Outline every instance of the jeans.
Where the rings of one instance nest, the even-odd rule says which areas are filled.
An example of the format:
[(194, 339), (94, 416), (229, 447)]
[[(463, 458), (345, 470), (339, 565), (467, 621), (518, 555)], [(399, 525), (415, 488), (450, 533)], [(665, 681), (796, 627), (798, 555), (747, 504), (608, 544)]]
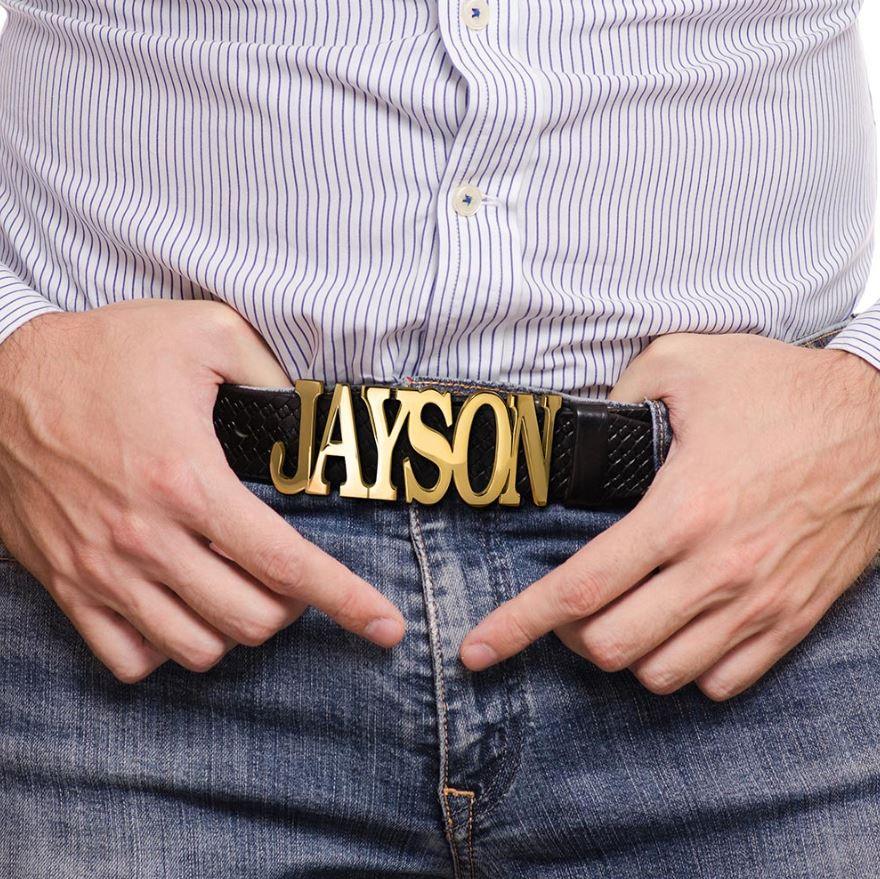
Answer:
[(472, 675), (455, 658), (464, 633), (493, 607), (563, 560), (622, 514), (559, 507), (476, 510), (451, 502), (425, 508), (306, 496), (282, 497), (269, 487), (252, 487), (305, 534), (383, 590), (404, 612), (409, 631), (400, 646), (387, 652), (361, 641), (313, 610), (262, 648), (236, 648), (211, 672), (197, 676), (169, 662), (140, 685), (120, 685), (91, 655), (45, 591), (15, 562), (0, 562), (0, 811), (0, 874), (11, 879), (152, 879), (310, 877), (707, 877), (875, 877), (880, 868), (880, 568), (870, 567), (802, 644), (751, 690), (727, 703), (714, 704), (693, 687), (663, 698), (646, 692), (629, 672), (605, 674), (568, 651), (552, 634), (498, 668)]
[(216, 668), (200, 676), (168, 663), (139, 685), (121, 685), (95, 660), (43, 588), (11, 559), (0, 560), (0, 876), (18, 879), (276, 879), (287, 877), (460, 877), (464, 879), (578, 879), (880, 877), (880, 562), (876, 558), (806, 639), (753, 688), (727, 703), (712, 703), (692, 685), (669, 697), (650, 694), (628, 671), (606, 674), (570, 652), (551, 634), (500, 666), (472, 675), (456, 660), (460, 640), (486, 613), (572, 554), (628, 511), (535, 507), (474, 509), (449, 498), (432, 507), (275, 493), (273, 487), (249, 486), (312, 540), (378, 587), (401, 608), (409, 628), (401, 645), (386, 652), (342, 630), (314, 608), (261, 648), (235, 648)]

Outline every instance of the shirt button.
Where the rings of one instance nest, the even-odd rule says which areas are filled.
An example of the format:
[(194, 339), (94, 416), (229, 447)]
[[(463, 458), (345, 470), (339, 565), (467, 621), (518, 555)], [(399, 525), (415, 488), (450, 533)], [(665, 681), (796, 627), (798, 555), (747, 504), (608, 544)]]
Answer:
[(455, 211), (460, 215), (466, 217), (474, 215), (480, 208), (482, 201), (482, 193), (475, 186), (469, 185), (462, 185), (456, 189), (453, 195), (453, 206)]
[(473, 30), (481, 30), (488, 26), (490, 18), (490, 8), (486, 0), (466, 0), (461, 7), (461, 16), (464, 23), (467, 27)]

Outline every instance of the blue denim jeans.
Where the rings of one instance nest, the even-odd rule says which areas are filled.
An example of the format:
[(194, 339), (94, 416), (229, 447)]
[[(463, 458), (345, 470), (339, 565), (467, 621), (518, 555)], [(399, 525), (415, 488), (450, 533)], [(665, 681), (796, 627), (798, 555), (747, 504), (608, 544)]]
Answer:
[(713, 703), (692, 686), (665, 698), (645, 691), (628, 671), (605, 674), (547, 635), (514, 659), (480, 674), (469, 673), (456, 658), (464, 633), (489, 611), (572, 554), (627, 511), (532, 507), (474, 510), (450, 498), (433, 507), (278, 494), (270, 487), (252, 485), (252, 490), (295, 524), (302, 533), (384, 591), (403, 611), (409, 630), (400, 646), (386, 652), (346, 633), (314, 609), (261, 648), (236, 648), (213, 670), (200, 676), (168, 663), (139, 685), (122, 685), (95, 660), (46, 592), (14, 560), (0, 560), (0, 875), (14, 879), (285, 879), (295, 877), (453, 877), (489, 879), (700, 877), (711, 879), (880, 878), (880, 568), (875, 559), (808, 638), (752, 689), (727, 703)]

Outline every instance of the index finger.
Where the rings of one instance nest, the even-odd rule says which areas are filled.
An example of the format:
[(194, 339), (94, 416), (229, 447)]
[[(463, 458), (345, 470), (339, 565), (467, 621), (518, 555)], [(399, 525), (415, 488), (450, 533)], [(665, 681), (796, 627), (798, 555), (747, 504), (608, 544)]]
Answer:
[(672, 546), (663, 539), (663, 518), (654, 496), (647, 495), (629, 513), (598, 535), (561, 565), (530, 585), (515, 597), (500, 605), (478, 624), (463, 640), (460, 652), (462, 662), (472, 671), (480, 671), (517, 653), (542, 636), (564, 624), (588, 617), (636, 584), (671, 556)]
[(343, 627), (383, 647), (389, 647), (399, 642), (404, 633), (404, 622), (400, 611), (373, 586), (304, 537), (280, 515), (255, 496), (231, 471), (220, 470), (212, 484), (209, 509), (196, 517), (191, 525), (225, 555), (275, 592), (301, 600), (320, 609)]

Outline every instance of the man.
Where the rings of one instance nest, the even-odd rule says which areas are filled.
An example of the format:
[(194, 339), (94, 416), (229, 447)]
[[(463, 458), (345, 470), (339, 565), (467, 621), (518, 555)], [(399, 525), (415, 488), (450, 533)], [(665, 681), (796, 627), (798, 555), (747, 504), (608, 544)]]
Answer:
[[(294, 3), (3, 0), (9, 20), (0, 40), (0, 600), (4, 875), (14, 877), (633, 877), (880, 877), (880, 405), (880, 306), (851, 317), (868, 275), (874, 163), (870, 103), (856, 32), (856, 0), (506, 3), (502, 0)], [(633, 494), (594, 480), (645, 464), (657, 473)], [(488, 438), (485, 481), (474, 482), (472, 440)], [(562, 468), (556, 419), (567, 419), (574, 453)], [(261, 417), (270, 447), (255, 449)]]

